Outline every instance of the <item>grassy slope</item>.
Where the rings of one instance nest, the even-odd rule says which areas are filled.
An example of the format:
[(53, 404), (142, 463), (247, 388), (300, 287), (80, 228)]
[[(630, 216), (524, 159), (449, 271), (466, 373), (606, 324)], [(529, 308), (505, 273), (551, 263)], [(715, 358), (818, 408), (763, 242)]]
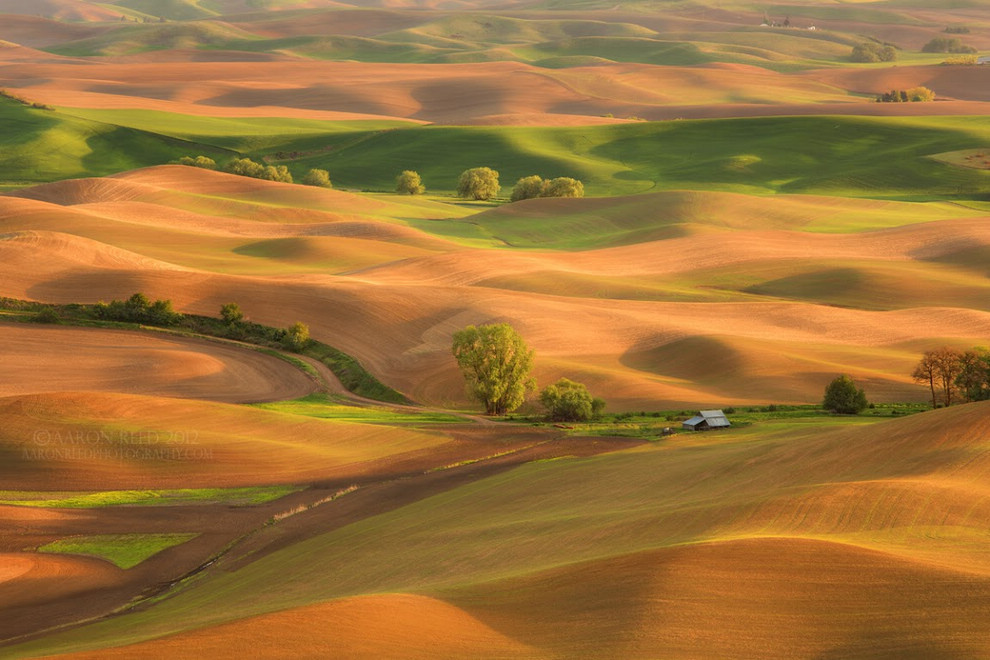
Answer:
[(30, 108), (10, 99), (0, 98), (0, 121), (15, 130), (5, 130), (0, 137), (0, 166), (4, 171), (3, 180), (7, 182), (34, 183), (82, 176), (99, 176), (150, 165), (165, 163), (184, 155), (200, 153), (217, 157), (231, 152), (203, 145), (192, 145), (184, 141), (147, 131), (73, 117), (57, 112)]
[(924, 157), (990, 141), (990, 123), (980, 118), (924, 118), (888, 119), (821, 117), (687, 121), (573, 128), (465, 128), (431, 127), (383, 132), (355, 145), (303, 160), (308, 166), (329, 168), (343, 185), (389, 189), (392, 170), (416, 169), (429, 189), (451, 189), (461, 170), (483, 165), (499, 170), (503, 184), (510, 187), (518, 178), (536, 173), (545, 177), (572, 176), (584, 181), (589, 195), (613, 195), (682, 188), (758, 193), (812, 193), (836, 195), (925, 199), (974, 196), (987, 187), (985, 174), (953, 168)]
[[(580, 585), (628, 579), (630, 569), (623, 559), (665, 551), (703, 552), (709, 544), (748, 542), (772, 551), (769, 539), (799, 539), (820, 544), (819, 567), (866, 550), (877, 560), (869, 566), (853, 563), (845, 580), (898, 581), (897, 568), (909, 563), (922, 583), (935, 580), (946, 565), (969, 576), (982, 608), (987, 606), (989, 564), (983, 520), (988, 513), (982, 480), (987, 472), (987, 405), (977, 404), (873, 425), (785, 421), (685, 443), (681, 441), (590, 458), (531, 464), (299, 543), (233, 572), (218, 574), (152, 609), (65, 633), (24, 647), (20, 652), (52, 651), (123, 643), (274, 610), (360, 594), (407, 592), (443, 595), (473, 611), (488, 611), (502, 601), (509, 623), (548, 636), (541, 644), (567, 656), (616, 653), (616, 640), (597, 628), (559, 635), (533, 621), (523, 621), (529, 600), (538, 594), (547, 627), (569, 611), (598, 614), (606, 632), (663, 631), (664, 627), (596, 609), (598, 598)], [(948, 586), (935, 586), (930, 610), (905, 612), (897, 594), (855, 587), (834, 605), (864, 610), (861, 626), (897, 613), (894, 630), (911, 631), (924, 615), (937, 622), (956, 613), (942, 609)], [(787, 574), (795, 591), (814, 598), (829, 573), (810, 566), (791, 575), (799, 560), (787, 550), (760, 570), (764, 581)], [(663, 580), (651, 583), (650, 598), (691, 604), (690, 586)], [(732, 604), (709, 602), (709, 626), (732, 620)], [(750, 632), (774, 649), (777, 619), (768, 618)], [(961, 623), (962, 639), (972, 640), (982, 623), (973, 618)], [(780, 594), (763, 592), (760, 609), (783, 605)], [(829, 642), (830, 628), (806, 633)], [(548, 575), (557, 575), (562, 582), (547, 583)], [(702, 654), (720, 655), (715, 645)]]
[[(216, 156), (227, 148), (255, 157), (279, 151), (300, 151), (300, 158), (286, 162), (299, 178), (311, 167), (328, 168), (335, 185), (361, 189), (392, 190), (396, 173), (408, 168), (418, 171), (430, 191), (452, 191), (462, 170), (483, 165), (498, 169), (506, 196), (517, 179), (535, 173), (545, 177), (572, 176), (584, 181), (589, 196), (620, 195), (681, 188), (756, 193), (809, 193), (844, 196), (925, 199), (977, 197), (987, 187), (988, 173), (948, 165), (927, 157), (990, 143), (990, 124), (984, 118), (896, 118), (806, 117), (678, 121), (571, 128), (441, 127), (397, 128), (395, 124), (280, 120), (274, 132), (267, 120), (194, 118), (151, 112), (111, 111), (71, 111), (81, 116), (109, 122), (99, 124), (66, 115), (34, 110), (9, 102), (0, 107), (9, 119), (30, 128), (16, 136), (7, 137), (6, 180), (38, 181), (106, 173), (170, 160), (191, 152)], [(113, 126), (116, 121), (133, 128)], [(161, 131), (165, 137), (144, 131)]]

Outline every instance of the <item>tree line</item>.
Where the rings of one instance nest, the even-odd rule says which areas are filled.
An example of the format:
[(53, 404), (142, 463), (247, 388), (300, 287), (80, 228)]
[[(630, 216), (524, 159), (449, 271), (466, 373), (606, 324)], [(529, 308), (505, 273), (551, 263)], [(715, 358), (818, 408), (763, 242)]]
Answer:
[[(293, 176), (285, 165), (265, 165), (247, 158), (234, 158), (219, 169), (215, 159), (200, 155), (195, 157), (185, 156), (177, 160), (178, 164), (212, 170), (219, 170), (241, 176), (286, 183), (294, 183)], [(511, 202), (540, 197), (584, 197), (584, 185), (582, 181), (569, 177), (544, 179), (537, 174), (518, 179), (509, 198)], [(456, 185), (456, 195), (463, 198), (478, 200), (490, 200), (496, 198), (501, 190), (499, 172), (489, 167), (475, 167), (461, 172)], [(395, 192), (399, 194), (418, 195), (425, 193), (426, 188), (419, 173), (412, 170), (404, 170), (396, 177)], [(313, 168), (299, 182), (305, 185), (333, 188), (328, 170)]]
[[(864, 63), (891, 62), (898, 60), (898, 48), (893, 44), (874, 41), (866, 41), (853, 46), (849, 58), (851, 62)], [(932, 39), (921, 48), (921, 52), (928, 53), (977, 54), (977, 49), (962, 42), (959, 38), (940, 36)], [(946, 28), (945, 32), (964, 34), (969, 30), (961, 31)]]
[(990, 400), (990, 352), (986, 348), (978, 347), (961, 352), (947, 346), (926, 351), (915, 368), (911, 375), (915, 381), (929, 386), (933, 408), (952, 405), (953, 402), (966, 402)]

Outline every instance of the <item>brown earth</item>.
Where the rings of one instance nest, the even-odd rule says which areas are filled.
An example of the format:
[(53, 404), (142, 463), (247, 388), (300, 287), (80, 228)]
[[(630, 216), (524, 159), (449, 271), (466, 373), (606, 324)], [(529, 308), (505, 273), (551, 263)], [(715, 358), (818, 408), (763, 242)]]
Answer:
[[(423, 403), (445, 406), (464, 402), (463, 382), (449, 353), (450, 334), (468, 324), (504, 320), (516, 326), (539, 355), (537, 377), (546, 383), (566, 374), (608, 394), (613, 407), (638, 410), (682, 404), (816, 400), (837, 368), (851, 372), (878, 401), (923, 398), (923, 390), (908, 377), (929, 336), (964, 347), (978, 344), (990, 329), (981, 280), (973, 280), (990, 237), (981, 217), (953, 217), (853, 236), (797, 232), (807, 221), (833, 214), (883, 212), (885, 202), (844, 203), (798, 196), (770, 201), (734, 195), (659, 194), (657, 205), (686, 216), (678, 238), (579, 252), (471, 250), (382, 218), (393, 212), (386, 202), (341, 192), (302, 188), (168, 165), (103, 179), (60, 182), (21, 191), (25, 198), (0, 198), (0, 219), (8, 233), (0, 243), (5, 295), (61, 303), (121, 299), (139, 290), (153, 298), (170, 298), (179, 310), (212, 315), (225, 302), (236, 301), (252, 320), (279, 327), (301, 319), (315, 336), (350, 353), (385, 382)], [(644, 286), (690, 277), (705, 281), (739, 272), (759, 274), (757, 281), (788, 294), (788, 277), (813, 278), (789, 300), (754, 299), (745, 290), (710, 302), (655, 299)], [(829, 304), (827, 282), (813, 279), (830, 268), (888, 287), (893, 309), (859, 309)], [(596, 208), (606, 200), (542, 200), (496, 212), (539, 216)], [(720, 375), (705, 367), (707, 354), (720, 355), (735, 368)], [(674, 347), (691, 337), (709, 341), (672, 361)], [(721, 213), (733, 219), (724, 227), (692, 221)], [(589, 295), (590, 287), (617, 287), (618, 299)], [(706, 242), (730, 239), (736, 250), (708, 251)], [(260, 256), (237, 252), (247, 245)], [(865, 303), (878, 298), (864, 288)]]
[[(213, 116), (283, 117), (325, 119), (393, 119), (452, 124), (573, 125), (602, 123), (609, 116), (661, 119), (804, 114), (983, 114), (988, 100), (979, 81), (987, 71), (973, 67), (899, 67), (892, 69), (831, 69), (787, 75), (752, 66), (717, 64), (689, 67), (619, 64), (546, 70), (517, 62), (458, 64), (382, 64), (351, 62), (269, 61), (197, 61), (197, 52), (176, 52), (148, 61), (80, 61), (39, 54), (37, 63), (21, 48), (0, 49), (0, 85), (31, 100), (58, 106), (94, 108), (134, 108)], [(886, 89), (928, 85), (946, 100), (933, 104), (874, 104), (872, 98)]]
[(292, 365), (259, 352), (218, 342), (165, 336), (157, 334), (99, 329), (52, 327), (6, 323), (3, 327), (4, 340), (0, 348), (3, 376), (0, 386), (0, 397), (55, 391), (114, 392), (201, 399), (234, 403), (269, 401), (301, 397), (315, 391), (318, 385)]

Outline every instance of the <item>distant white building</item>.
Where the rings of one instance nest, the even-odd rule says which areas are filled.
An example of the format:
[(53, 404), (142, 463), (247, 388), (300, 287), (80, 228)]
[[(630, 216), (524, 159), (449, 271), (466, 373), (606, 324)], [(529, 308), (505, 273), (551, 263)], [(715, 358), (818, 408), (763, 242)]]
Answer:
[(983, 65), (984, 64), (990, 64), (990, 56), (981, 56), (977, 58), (977, 64)]
[(696, 431), (713, 429), (718, 428), (729, 428), (731, 424), (722, 410), (703, 410), (696, 416), (681, 423), (684, 429)]

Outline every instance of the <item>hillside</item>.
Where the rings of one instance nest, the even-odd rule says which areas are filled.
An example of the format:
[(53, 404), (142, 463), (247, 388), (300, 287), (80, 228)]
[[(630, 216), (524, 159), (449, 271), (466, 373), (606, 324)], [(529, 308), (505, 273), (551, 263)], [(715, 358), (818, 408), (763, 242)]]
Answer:
[[(365, 195), (262, 181), (180, 166), (143, 169), (111, 178), (65, 181), (27, 189), (0, 199), (0, 213), (8, 233), (0, 243), (7, 296), (65, 303), (123, 299), (138, 291), (171, 299), (180, 310), (215, 316), (221, 304), (236, 300), (251, 319), (280, 328), (301, 319), (315, 336), (355, 356), (383, 381), (422, 404), (467, 406), (460, 374), (449, 354), (450, 335), (467, 324), (506, 320), (516, 326), (537, 353), (537, 377), (543, 383), (567, 374), (608, 395), (610, 406), (619, 410), (706, 404), (814, 401), (837, 371), (852, 373), (878, 401), (922, 399), (925, 391), (909, 379), (919, 353), (937, 344), (980, 345), (990, 325), (979, 256), (990, 242), (983, 210), (946, 202), (901, 202), (800, 195), (767, 198), (735, 193), (672, 191), (640, 196), (521, 202), (475, 213), (440, 199), (416, 200), (396, 195)], [(48, 256), (37, 264), (38, 249)]]
[[(752, 432), (743, 443), (729, 441), (695, 447), (649, 447), (590, 458), (532, 464), (312, 538), (254, 561), (219, 568), (203, 581), (149, 611), (119, 617), (23, 647), (16, 652), (95, 649), (117, 644), (122, 658), (218, 647), (220, 638), (267, 658), (287, 648), (331, 648), (337, 639), (355, 657), (423, 656), (437, 652), (468, 658), (484, 644), (508, 657), (688, 657), (698, 654), (748, 658), (756, 650), (768, 657), (945, 652), (981, 655), (987, 650), (980, 613), (990, 607), (990, 587), (983, 520), (987, 408), (981, 404), (862, 427)], [(272, 625), (284, 626), (278, 647), (261, 635)], [(441, 641), (426, 642), (440, 620), (450, 626)], [(328, 575), (321, 567), (328, 561), (339, 568)]]
[[(0, 3), (0, 462), (0, 655), (4, 658), (517, 658), (522, 659), (989, 658), (990, 582), (990, 402), (981, 400), (990, 329), (990, 67), (976, 62), (990, 50), (990, 0), (754, 3), (750, 0), (508, 0), (10, 0)], [(467, 326), (509, 323), (532, 352), (535, 391), (504, 416), (483, 415), (452, 352), (453, 337)], [(539, 391), (565, 377), (606, 403), (589, 421), (556, 414), (541, 402)], [(582, 195), (511, 200), (518, 180), (577, 178)], [(825, 410), (822, 394), (841, 373), (870, 402), (856, 415)], [(494, 167), (501, 187), (487, 200), (457, 191), (463, 171)], [(717, 407), (732, 427), (698, 434), (682, 422)], [(252, 159), (265, 179), (227, 173), (235, 159)], [(397, 193), (408, 169), (420, 176), (425, 191)], [(937, 368), (932, 380), (920, 372), (922, 356)]]

